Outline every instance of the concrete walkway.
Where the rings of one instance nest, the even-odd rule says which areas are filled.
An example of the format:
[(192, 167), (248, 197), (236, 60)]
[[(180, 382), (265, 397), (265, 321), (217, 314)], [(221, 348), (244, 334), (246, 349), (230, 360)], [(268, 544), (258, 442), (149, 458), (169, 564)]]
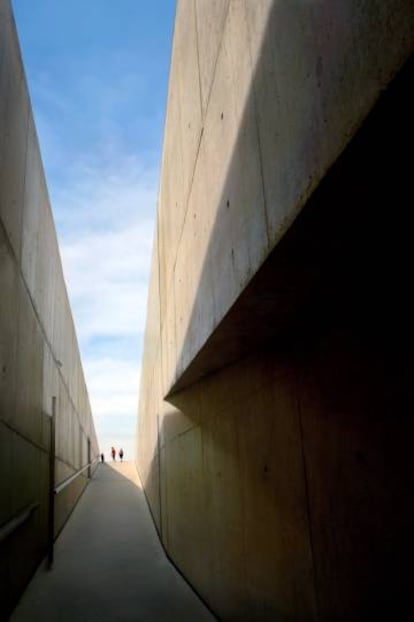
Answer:
[(158, 539), (133, 462), (101, 464), (56, 543), (54, 568), (48, 572), (42, 564), (11, 618), (12, 622), (54, 621), (65, 622), (176, 622), (212, 622), (214, 618), (167, 559)]

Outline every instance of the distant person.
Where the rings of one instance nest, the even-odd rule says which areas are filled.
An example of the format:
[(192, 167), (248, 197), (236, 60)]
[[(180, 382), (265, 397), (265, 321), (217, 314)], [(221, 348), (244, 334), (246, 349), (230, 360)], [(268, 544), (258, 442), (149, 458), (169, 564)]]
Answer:
[(116, 459), (116, 451), (114, 447), (112, 447), (111, 450), (112, 460), (115, 461)]
[(101, 462), (104, 462), (105, 460), (104, 453), (101, 453), (100, 458), (101, 458)]
[(124, 453), (122, 448), (120, 448), (119, 453), (119, 457), (121, 462), (123, 461), (123, 457)]

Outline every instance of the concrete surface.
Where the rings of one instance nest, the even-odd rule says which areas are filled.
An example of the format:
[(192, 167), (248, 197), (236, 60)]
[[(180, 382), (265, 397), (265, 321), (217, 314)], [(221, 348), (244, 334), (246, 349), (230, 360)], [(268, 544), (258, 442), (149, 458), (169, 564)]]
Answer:
[(345, 148), (384, 89), (413, 50), (412, 3), (408, 0), (368, 0), (304, 2), (297, 0), (287, 3), (271, 0), (252, 2), (244, 0), (180, 0), (177, 4), (164, 141), (157, 225), (159, 274), (160, 328), (162, 335), (163, 396), (174, 387), (269, 254), (288, 229), (334, 161)]
[[(62, 269), (58, 245), (15, 25), (9, 0), (0, 0), (0, 445), (0, 527), (33, 503), (39, 504), (30, 521), (0, 546), (0, 589), (1, 615), (8, 611), (33, 573), (44, 553), (46, 544), (48, 507), (51, 396), (57, 397), (56, 446), (56, 484), (87, 462), (87, 445), (90, 438), (93, 456), (98, 454), (97, 441)], [(60, 529), (86, 483), (84, 474), (57, 497), (55, 531)]]
[(158, 539), (136, 471), (135, 465), (131, 462), (101, 464), (56, 543), (54, 568), (50, 572), (40, 567), (11, 618), (11, 622), (23, 622), (28, 620), (103, 622), (207, 622), (215, 619), (167, 559)]
[(222, 620), (301, 622), (311, 620), (344, 621), (404, 617), (404, 608), (411, 609), (409, 580), (414, 538), (408, 523), (414, 519), (410, 477), (414, 466), (408, 440), (412, 437), (412, 365), (409, 354), (414, 342), (410, 296), (413, 221), (408, 205), (411, 194), (409, 160), (412, 139), (413, 3), (409, 0), (322, 0), (317, 2), (266, 0), (179, 0), (174, 34), (162, 166), (140, 392), (137, 464), (161, 537), (172, 559)]

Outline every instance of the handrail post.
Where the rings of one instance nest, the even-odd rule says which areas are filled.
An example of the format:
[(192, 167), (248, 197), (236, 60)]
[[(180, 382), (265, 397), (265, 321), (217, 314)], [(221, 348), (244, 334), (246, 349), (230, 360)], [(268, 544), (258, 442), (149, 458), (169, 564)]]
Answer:
[(91, 479), (91, 442), (89, 436), (87, 439), (87, 461), (89, 466), (88, 469), (88, 479)]
[(52, 413), (50, 425), (50, 442), (49, 465), (49, 504), (48, 527), (48, 568), (51, 569), (54, 558), (54, 539), (55, 505), (55, 439), (56, 415), (56, 397), (52, 396)]

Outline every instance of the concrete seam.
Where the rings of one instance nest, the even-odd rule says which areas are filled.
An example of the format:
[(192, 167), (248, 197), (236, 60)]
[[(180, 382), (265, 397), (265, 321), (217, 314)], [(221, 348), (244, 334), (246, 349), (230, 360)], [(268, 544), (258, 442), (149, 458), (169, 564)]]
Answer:
[(0, 225), (10, 254), (14, 262), (17, 267), (17, 271), (27, 294), (37, 323), (40, 329), (44, 341), (56, 366), (56, 369), (60, 377), (67, 394), (69, 400), (77, 417), (79, 426), (86, 436), (85, 430), (80, 420), (80, 416), (71, 396), (66, 382), (59, 367), (57, 358), (54, 353), (52, 346), (48, 337), (32, 296), (31, 292), (23, 274), (21, 264), (19, 261), (7, 230), (2, 219), (0, 219)]
[(200, 133), (196, 152), (194, 160), (190, 182), (187, 196), (185, 200), (185, 209), (182, 222), (182, 225), (176, 248), (176, 254), (174, 260), (172, 272), (172, 281), (174, 281), (174, 275), (178, 256), (178, 252), (180, 247), (184, 229), (187, 218), (188, 211), (189, 205), (189, 201), (191, 194), (197, 165), (201, 146), (202, 139), (204, 131), (204, 126), (202, 125)]
[[(175, 301), (176, 300), (175, 279), (173, 278), (172, 282), (174, 306), (173, 305), (173, 310), (174, 318), (173, 316), (174, 336), (174, 349), (175, 355), (176, 357), (177, 349), (177, 317)], [(175, 360), (174, 377), (174, 379), (177, 375), (177, 360)], [(173, 275), (175, 274), (175, 264), (174, 266)], [(184, 222), (186, 218), (186, 216), (185, 215)], [(188, 210), (187, 208), (186, 213), (186, 215)], [(187, 202), (187, 206), (188, 208), (188, 204)], [(197, 156), (198, 158), (198, 153)]]
[[(171, 272), (171, 281), (170, 288), (173, 287), (173, 294), (172, 298), (174, 302), (173, 308), (174, 312), (174, 333), (175, 347), (177, 344), (177, 340), (175, 308), (175, 273), (179, 250), (184, 231), (186, 221), (189, 208), (189, 202), (193, 186), (194, 179), (200, 151), (204, 128), (202, 125), (201, 129), (193, 167), (187, 197), (185, 201), (185, 207), (180, 234), (177, 242), (176, 251)], [(173, 377), (173, 384), (177, 376), (177, 361), (175, 361), (175, 367)]]
[[(75, 471), (79, 468), (77, 467), (76, 467), (63, 458), (58, 456), (59, 455), (55, 455), (56, 460), (57, 460), (69, 468), (74, 470)], [(81, 467), (86, 465), (81, 465)]]
[(9, 424), (7, 421), (1, 420), (0, 423), (10, 431), (18, 436), (33, 446), (40, 450), (44, 453), (47, 454), (49, 453), (47, 449), (40, 444), (35, 441), (31, 439), (22, 432), (18, 430)]
[(309, 486), (306, 462), (304, 439), (300, 393), (300, 380), (298, 371), (296, 368), (296, 401), (298, 417), (300, 441), (300, 445), (302, 458), (303, 476), (304, 480), (306, 507), (306, 513), (310, 551), (311, 555), (313, 587), (316, 607), (316, 619), (319, 619), (320, 607), (316, 578), (316, 568), (314, 546), (312, 532), (311, 511), (309, 493)]
[(262, 147), (259, 128), (258, 117), (257, 99), (256, 76), (257, 68), (253, 69), (253, 63), (251, 43), (251, 34), (247, 18), (246, 5), (246, 0), (245, 0), (244, 5), (245, 9), (244, 9), (246, 21), (246, 27), (248, 38), (248, 45), (251, 69), (252, 73), (252, 83), (254, 111), (256, 134), (258, 146), (260, 170), (260, 174), (262, 186), (262, 191), (264, 215), (265, 224), (266, 228), (267, 240), (268, 249), (270, 244), (270, 227), (268, 215), (268, 209), (266, 196), (264, 175), (263, 162)]
[(179, 433), (174, 436), (175, 437), (170, 438), (168, 442), (171, 443), (175, 442), (178, 439), (186, 435), (195, 429), (200, 427), (200, 424), (198, 423), (188, 428), (182, 432)]
[(160, 224), (159, 218), (157, 213), (156, 227), (157, 243), (157, 260), (158, 282), (158, 293), (157, 291), (159, 306), (159, 333), (160, 337), (159, 339), (160, 344), (159, 346), (160, 350), (161, 368), (162, 366), (163, 353), (162, 342), (162, 338), (163, 320), (162, 316), (161, 293), (161, 273), (160, 250), (160, 234), (159, 230)]
[[(171, 275), (172, 286), (174, 284), (174, 278), (178, 255), (179, 250), (187, 218), (190, 197), (192, 191), (195, 174), (200, 152), (204, 129), (204, 124), (202, 124), (197, 151), (195, 157), (192, 175), (187, 198), (186, 198), (183, 222), (177, 244), (177, 249), (172, 268)], [(262, 192), (264, 216), (268, 246), (270, 244), (268, 216), (267, 216), (266, 201), (264, 187), (263, 167), (260, 141), (258, 129), (258, 123), (255, 105), (254, 113), (255, 119), (256, 135), (258, 143), (259, 151), (260, 172), (262, 184)], [(213, 77), (211, 82), (208, 100), (206, 104), (206, 115), (208, 107), (216, 73), (216, 68), (221, 52), (224, 36), (224, 32), (228, 18), (230, 7), (230, 0), (228, 4), (226, 14), (223, 20), (222, 34), (220, 41), (213, 72)], [(180, 376), (177, 375), (178, 370), (176, 366), (172, 380), (167, 395), (171, 392), (171, 388), (176, 384)], [(250, 45), (249, 46), (249, 54), (251, 69), (252, 63)], [(198, 42), (197, 23), (196, 25), (197, 51), (198, 53)], [(245, 13), (246, 25), (247, 30), (247, 21), (245, 4), (243, 4)], [(201, 113), (203, 118), (202, 99), (201, 101)], [(198, 63), (199, 77), (200, 82), (200, 69)], [(176, 323), (174, 320), (174, 326), (176, 330)]]
[(203, 121), (203, 103), (201, 79), (200, 61), (199, 46), (199, 35), (198, 28), (197, 5), (197, 0), (194, 0), (194, 8), (195, 30), (196, 38), (197, 60), (198, 73), (199, 83), (200, 101), (201, 107), (201, 117)]
[[(165, 531), (163, 528), (163, 538), (162, 543), (166, 542), (168, 545), (169, 537), (169, 525), (168, 502), (168, 479), (166, 476), (164, 480), (165, 502), (166, 508), (163, 514), (165, 521)], [(167, 445), (165, 442), (163, 448), (162, 444), (160, 450), (164, 450), (164, 453), (166, 470), (168, 473), (168, 450)], [(161, 487), (161, 496), (163, 490)]]
[(141, 485), (144, 496), (145, 501), (154, 525), (157, 534), (159, 539), (160, 545), (165, 554), (167, 559), (189, 587), (197, 596), (216, 620), (219, 621), (217, 614), (213, 611), (209, 605), (200, 594), (193, 586), (186, 577), (170, 556), (160, 535), (160, 531), (154, 518), (154, 515), (146, 493), (145, 487), (142, 484), (142, 482), (138, 468), (137, 473), (140, 480)]
[[(240, 500), (240, 504), (241, 522), (242, 526), (241, 531), (242, 535), (241, 539), (242, 543), (242, 562), (241, 566), (244, 585), (242, 589), (248, 591), (247, 570), (246, 538), (246, 516), (245, 499), (243, 482), (238, 477), (239, 485), (238, 485)], [(236, 428), (236, 444), (237, 452), (238, 474), (243, 473), (240, 443), (241, 442), (240, 435), (240, 426), (233, 426), (233, 429)]]
[[(30, 111), (30, 102), (29, 100), (25, 121), (25, 150), (24, 161), (23, 184), (22, 182), (23, 190), (23, 204), (22, 208), (20, 221), (19, 226), (19, 233), (21, 241), (19, 257), (18, 259), (19, 261), (18, 266), (22, 266), (23, 239), (23, 230), (24, 208), (25, 190), (26, 186), (27, 168), (28, 146), (29, 121)], [(24, 86), (25, 78), (23, 66), (22, 67), (23, 75), (21, 76), (20, 81), (19, 88), (22, 88), (22, 83)]]
[(158, 461), (158, 472), (159, 486), (158, 484), (159, 492), (159, 505), (160, 511), (159, 509), (160, 519), (160, 538), (162, 541), (163, 534), (162, 519), (163, 521), (162, 505), (161, 482), (161, 453), (160, 436), (160, 432), (159, 415), (157, 412), (157, 439)]
[(224, 34), (224, 32), (226, 25), (230, 8), (230, 4), (232, 0), (228, 0), (227, 10), (223, 22), (222, 30), (219, 44), (213, 70), (212, 78), (206, 102), (206, 112), (207, 112), (209, 105), (212, 89), (215, 80), (217, 64), (221, 53), (222, 45)]
[[(196, 43), (197, 51), (197, 62), (199, 82), (200, 98), (201, 116), (202, 124), (196, 153), (190, 182), (187, 196), (185, 202), (185, 209), (183, 217), (182, 225), (176, 248), (176, 252), (173, 263), (170, 277), (171, 283), (169, 289), (174, 285), (174, 276), (178, 257), (178, 253), (181, 243), (189, 206), (189, 201), (191, 194), (203, 136), (204, 128), (204, 119), (202, 97), (199, 57), (199, 44), (198, 39), (197, 16), (196, 1), (194, 0), (195, 22)], [(229, 11), (230, 3), (229, 1), (227, 8), (226, 14), (223, 20), (222, 34), (220, 40), (218, 51), (216, 56), (210, 88), (206, 103), (206, 113), (208, 108), (211, 93), (216, 71), (217, 64), (221, 51), (224, 31)], [(160, 280), (161, 274), (159, 250), (160, 235), (159, 234), (159, 216), (160, 206), (158, 206), (157, 221), (158, 257), (159, 289), (160, 291)], [(161, 358), (163, 355), (162, 338), (163, 319), (160, 314)], [(174, 320), (175, 342), (176, 343), (176, 323)], [(174, 379), (177, 375), (177, 367), (174, 372)], [(159, 292), (159, 299), (161, 302), (161, 295)]]
[[(13, 27), (13, 35), (18, 54), (19, 62), (22, 73), (21, 79), (25, 90), (28, 102), (28, 110), (26, 122), (26, 135), (25, 166), (23, 184), (24, 189), (26, 184), (27, 158), (27, 148), (29, 125), (29, 118), (31, 117), (40, 160), (41, 172), (44, 178), (47, 200), (47, 206), (52, 222), (52, 227), (57, 245), (58, 255), (65, 293), (71, 322), (74, 329), (74, 334), (85, 387), (89, 402), (89, 396), (87, 390), (77, 337), (63, 270), (62, 260), (61, 260), (59, 243), (51, 205), (46, 177), (44, 169), (36, 125), (33, 118), (32, 111), (32, 104), (29, 90), (27, 86), (28, 83), (21, 51), (17, 32), (17, 28), (13, 8), (11, 4), (11, 16), (10, 20)], [(15, 253), (13, 253), (26, 290), (45, 341), (48, 347), (68, 396), (69, 400), (72, 405), (77, 417), (79, 426), (85, 435), (88, 436), (81, 422), (79, 414), (70, 394), (68, 387), (57, 363), (58, 359), (54, 355), (52, 345), (47, 337), (43, 324), (38, 313), (22, 271), (21, 266), (21, 261), (17, 262)], [(23, 211), (22, 213), (21, 229), (23, 227)]]
[[(171, 42), (170, 61), (168, 82), (164, 118), (163, 146), (160, 161), (160, 180), (158, 190), (158, 194), (156, 210), (156, 226), (158, 245), (158, 265), (159, 287), (159, 291), (160, 293), (160, 280), (161, 274), (159, 249), (160, 247), (160, 239), (159, 228), (161, 208), (160, 205), (160, 201), (162, 185), (162, 180), (165, 161), (165, 155), (166, 133), (168, 118), (168, 113), (170, 93), (170, 89), (172, 81), (172, 69), (174, 45), (178, 8), (178, 2), (181, 0), (177, 0), (175, 7), (174, 24)], [(162, 323), (161, 304), (160, 307), (160, 336), (162, 331)], [(159, 301), (161, 301), (161, 297), (159, 293)]]
[[(189, 200), (191, 193), (197, 164), (204, 130), (202, 98), (200, 99), (201, 111), (202, 125), (197, 149), (187, 198), (186, 198), (184, 218), (183, 219), (183, 223), (177, 245), (177, 250), (173, 265), (172, 274), (172, 279), (174, 274), (177, 261), (178, 250), (180, 246), (187, 215)], [(231, 0), (229, 0), (226, 15), (223, 21), (222, 36), (221, 36), (216, 57), (213, 71), (213, 75), (208, 96), (206, 103), (206, 114), (208, 109), (210, 98), (215, 77), (217, 64), (221, 51), (224, 31), (228, 16), (230, 4)], [(198, 48), (198, 37), (196, 29), (197, 43), (197, 50)], [(200, 70), (198, 64), (199, 74), (199, 82), (200, 80)], [(201, 96), (201, 90), (200, 92), (200, 98)]]

